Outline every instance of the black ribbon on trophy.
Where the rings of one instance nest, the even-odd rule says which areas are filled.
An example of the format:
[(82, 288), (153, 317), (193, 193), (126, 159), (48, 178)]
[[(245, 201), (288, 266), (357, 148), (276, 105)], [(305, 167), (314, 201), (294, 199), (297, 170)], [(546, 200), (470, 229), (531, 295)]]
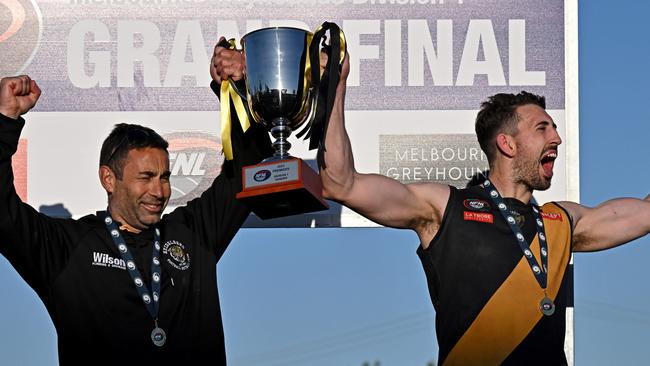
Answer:
[[(291, 215), (327, 209), (328, 205), (322, 197), (322, 186), (319, 175), (301, 159), (289, 155), (288, 151), (291, 146), (287, 139), (296, 128), (305, 125), (296, 137), (310, 140), (309, 150), (317, 149), (317, 165), (324, 168), (325, 137), (328, 121), (332, 111), (342, 63), (346, 54), (346, 44), (344, 34), (336, 24), (326, 21), (313, 34), (301, 29), (285, 27), (266, 28), (247, 33), (241, 40), (242, 50), (246, 59), (245, 92), (231, 80), (223, 80), (221, 87), (221, 107), (222, 143), (226, 160), (233, 159), (231, 140), (231, 100), (244, 133), (253, 122), (264, 125), (276, 140), (272, 143), (275, 153), (259, 164), (243, 168), (242, 192), (237, 194), (237, 199), (248, 205), (255, 214), (264, 219)], [(320, 53), (327, 52), (327, 62), (321, 74)], [(235, 41), (231, 39), (218, 45), (235, 50)]]
[[(330, 22), (324, 22), (313, 34), (308, 36), (308, 56), (305, 60), (305, 77), (309, 76), (311, 83), (311, 92), (315, 94), (315, 110), (313, 118), (307, 121), (304, 128), (295, 136), (299, 138), (310, 139), (309, 150), (318, 148), (317, 161), (319, 167), (325, 167), (323, 154), (328, 121), (332, 110), (336, 92), (336, 87), (339, 81), (341, 66), (347, 51), (345, 36), (337, 24)], [(223, 80), (221, 87), (221, 107), (222, 140), (224, 147), (224, 151), (227, 160), (232, 160), (233, 154), (230, 139), (231, 128), (230, 107), (230, 100), (232, 100), (244, 133), (250, 125), (250, 107), (244, 94), (237, 86), (231, 86), (233, 82), (229, 80)], [(321, 76), (320, 69), (320, 57), (321, 47), (328, 55), (328, 61)], [(218, 46), (230, 49), (236, 49), (235, 39), (221, 41)], [(328, 30), (330, 37), (330, 44), (326, 43)]]
[[(318, 167), (326, 168), (324, 159), (325, 143), (327, 127), (332, 110), (335, 98), (336, 90), (340, 77), (341, 66), (346, 53), (346, 44), (344, 35), (336, 23), (324, 22), (315, 32), (309, 48), (309, 56), (312, 65), (316, 64), (320, 66), (320, 59), (321, 45), (328, 54), (328, 60), (322, 75), (320, 75), (320, 68), (312, 67), (311, 72), (312, 87), (317, 91), (317, 104), (314, 118), (306, 126), (301, 132), (296, 135), (299, 138), (305, 135), (305, 139), (310, 138), (309, 151), (318, 148), (317, 157)], [(325, 43), (327, 30), (330, 34), (330, 45)]]

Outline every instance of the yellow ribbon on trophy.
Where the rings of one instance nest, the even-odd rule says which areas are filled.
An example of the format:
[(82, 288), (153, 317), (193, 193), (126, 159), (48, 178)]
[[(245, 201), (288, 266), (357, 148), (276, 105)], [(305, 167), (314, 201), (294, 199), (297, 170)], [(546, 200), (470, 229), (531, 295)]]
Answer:
[[(230, 104), (232, 99), (236, 114), (240, 122), (243, 132), (246, 132), (250, 126), (250, 120), (244, 103), (246, 103), (231, 84), (233, 81), (229, 79), (224, 79), (221, 84), (220, 93), (221, 125), (221, 137), (224, 154), (226, 160), (232, 160), (234, 155), (233, 153), (231, 136), (232, 126)], [(308, 95), (309, 85), (308, 75), (312, 73), (312, 66), (308, 55), (305, 61), (305, 77), (303, 81), (303, 95)], [(339, 66), (342, 64), (346, 53), (346, 40), (343, 32), (339, 32), (340, 48)], [(308, 32), (306, 49), (310, 50), (314, 35), (322, 31), (324, 26), (330, 27), (330, 24), (326, 22), (322, 25), (313, 33)], [(234, 39), (229, 39), (227, 49), (236, 50), (236, 44)], [(309, 104), (307, 99), (304, 99), (301, 108), (304, 113)], [(309, 131), (309, 126), (308, 126), (296, 137), (300, 137)], [(320, 70), (319, 76), (322, 76), (323, 70)]]
[[(231, 117), (230, 102), (232, 99), (236, 114), (240, 122), (243, 132), (246, 132), (250, 126), (250, 122), (242, 99), (237, 93), (232, 85), (230, 79), (224, 79), (221, 84), (220, 91), (221, 126), (221, 137), (224, 155), (226, 160), (233, 160), (233, 153), (231, 137), (232, 124)], [(236, 49), (235, 39), (228, 40), (229, 45), (228, 49)]]
[[(311, 75), (311, 62), (308, 53), (305, 59), (305, 71), (303, 79), (303, 92), (302, 90), (303, 95), (309, 95), (309, 91), (310, 85), (308, 75)], [(301, 103), (300, 112), (301, 115), (305, 113), (309, 104), (309, 100), (307, 98), (303, 98)], [(306, 31), (306, 50), (309, 50), (311, 44), (313, 39), (313, 34)]]

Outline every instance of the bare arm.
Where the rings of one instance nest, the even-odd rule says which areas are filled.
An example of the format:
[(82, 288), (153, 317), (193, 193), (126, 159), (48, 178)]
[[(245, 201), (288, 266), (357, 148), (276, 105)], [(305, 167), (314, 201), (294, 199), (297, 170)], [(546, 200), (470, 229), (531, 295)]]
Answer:
[[(325, 160), (327, 168), (320, 171), (324, 187), (323, 193), (326, 198), (340, 202), (379, 224), (400, 228), (410, 228), (417, 231), (425, 247), (438, 229), (449, 195), (449, 186), (430, 183), (405, 185), (393, 179), (378, 174), (361, 174), (355, 171), (350, 142), (344, 124), (344, 103), (346, 88), (346, 80), (349, 73), (349, 62), (346, 56), (337, 90), (334, 104), (327, 131)], [(213, 80), (218, 82), (229, 77), (235, 80), (241, 79), (245, 73), (244, 59), (240, 52), (217, 46), (214, 51), (210, 69)], [(325, 65), (327, 58), (321, 53), (321, 68)]]
[(344, 103), (346, 88), (346, 81), (349, 71), (349, 63), (346, 55), (327, 132), (325, 158), (326, 168), (321, 170), (321, 178), (324, 185), (324, 197), (337, 201), (380, 224), (400, 228), (410, 228), (416, 230), (420, 236), (423, 245), (427, 245), (437, 230), (449, 195), (449, 186), (431, 183), (405, 185), (396, 180), (377, 174), (361, 174), (356, 171), (350, 142), (345, 128)]
[(597, 251), (612, 248), (643, 236), (650, 232), (650, 194), (645, 199), (627, 198), (620, 198), (607, 201), (593, 208), (586, 207), (573, 202), (560, 202), (560, 205), (566, 209), (572, 217), (574, 230), (573, 235), (573, 251)]

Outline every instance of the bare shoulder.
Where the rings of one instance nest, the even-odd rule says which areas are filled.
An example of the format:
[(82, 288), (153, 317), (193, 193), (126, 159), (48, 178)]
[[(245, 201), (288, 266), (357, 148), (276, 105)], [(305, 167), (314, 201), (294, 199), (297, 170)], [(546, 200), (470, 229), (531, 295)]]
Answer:
[(430, 182), (425, 183), (417, 183), (406, 185), (413, 193), (417, 197), (425, 202), (429, 203), (434, 210), (439, 211), (440, 217), (444, 214), (444, 210), (447, 204), (450, 194), (450, 187), (447, 185)]
[(413, 227), (420, 239), (422, 247), (426, 249), (431, 241), (440, 229), (446, 208), (450, 196), (451, 188), (447, 185), (436, 183), (417, 183), (408, 185), (409, 189), (412, 190), (413, 194), (424, 202), (425, 202), (429, 209), (427, 216), (422, 218), (422, 221)]
[(607, 249), (626, 243), (649, 233), (650, 229), (650, 202), (642, 199), (625, 197), (611, 199), (601, 203), (594, 207), (589, 207), (572, 202), (558, 202), (571, 215), (573, 223), (574, 251), (595, 251)]
[(575, 202), (569, 201), (558, 201), (554, 203), (556, 203), (567, 212), (571, 219), (574, 227), (576, 223), (582, 216), (589, 208)]

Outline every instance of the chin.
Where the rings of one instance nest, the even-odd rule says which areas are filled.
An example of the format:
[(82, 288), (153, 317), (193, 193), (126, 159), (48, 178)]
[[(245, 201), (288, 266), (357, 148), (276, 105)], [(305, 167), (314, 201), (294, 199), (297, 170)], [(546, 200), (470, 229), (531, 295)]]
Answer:
[(539, 182), (533, 186), (533, 189), (539, 191), (543, 191), (548, 190), (551, 186), (551, 180), (552, 178), (543, 177)]
[(145, 216), (141, 219), (141, 222), (148, 226), (150, 226), (158, 223), (161, 219), (161, 214), (153, 215), (150, 214)]

